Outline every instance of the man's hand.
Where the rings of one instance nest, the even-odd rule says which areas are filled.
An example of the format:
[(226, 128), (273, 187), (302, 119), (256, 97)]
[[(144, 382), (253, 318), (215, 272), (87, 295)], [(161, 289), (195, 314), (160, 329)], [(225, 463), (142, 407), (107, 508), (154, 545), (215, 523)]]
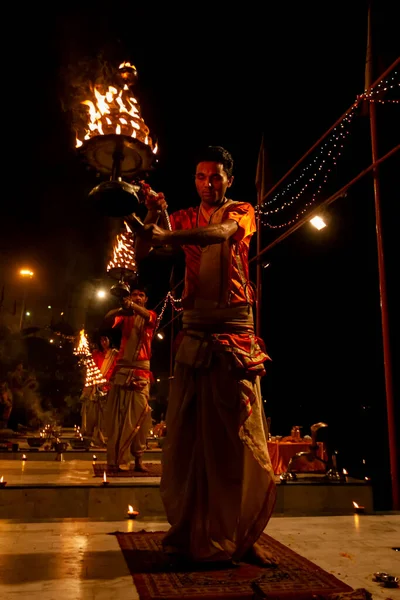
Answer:
[(153, 246), (160, 246), (168, 244), (168, 237), (171, 232), (160, 227), (156, 224), (152, 223), (144, 226), (142, 230), (137, 232), (138, 237), (142, 240), (149, 243)]
[(156, 193), (152, 190), (148, 184), (144, 183), (142, 186), (142, 191), (145, 197), (145, 206), (149, 212), (156, 212), (158, 213), (162, 211), (167, 209), (167, 205), (164, 194), (162, 192)]

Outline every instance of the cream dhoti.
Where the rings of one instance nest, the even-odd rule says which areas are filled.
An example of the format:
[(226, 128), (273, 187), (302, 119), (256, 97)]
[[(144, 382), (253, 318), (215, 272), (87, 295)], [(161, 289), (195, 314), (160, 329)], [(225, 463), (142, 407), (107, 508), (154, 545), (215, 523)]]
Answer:
[(188, 310), (183, 315), (183, 335), (176, 355), (174, 375), (170, 392), (166, 419), (167, 433), (163, 448), (163, 472), (160, 489), (168, 520), (171, 526), (164, 539), (165, 551), (184, 553), (196, 561), (230, 557), (238, 559), (256, 542), (268, 522), (274, 507), (276, 496), (275, 482), (267, 447), (268, 430), (260, 390), (260, 376), (265, 373), (263, 363), (270, 358), (260, 346), (261, 341), (254, 335), (252, 311), (248, 306), (235, 308)]
[(150, 383), (149, 378), (136, 376), (137, 370), (144, 371), (149, 370), (150, 366), (149, 361), (137, 361), (128, 365), (122, 362), (117, 363), (110, 391), (108, 395), (105, 416), (107, 443), (107, 464), (112, 465), (129, 465), (133, 456), (138, 459), (144, 452), (146, 445), (146, 438), (152, 424), (151, 417), (151, 410), (148, 403)]

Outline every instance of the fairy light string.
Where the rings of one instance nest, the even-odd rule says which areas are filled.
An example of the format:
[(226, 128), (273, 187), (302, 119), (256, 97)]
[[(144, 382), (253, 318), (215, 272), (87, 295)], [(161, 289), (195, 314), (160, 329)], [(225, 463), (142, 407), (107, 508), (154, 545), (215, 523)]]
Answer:
[(183, 310), (181, 305), (182, 299), (175, 299), (171, 291), (168, 291), (163, 301), (163, 304), (160, 312), (156, 322), (156, 326), (155, 331), (157, 331), (162, 320), (166, 309), (169, 303), (175, 311), (179, 313)]
[[(359, 106), (362, 101), (385, 103), (400, 103), (397, 99), (388, 98), (382, 99), (376, 96), (394, 89), (400, 87), (397, 70), (392, 76), (385, 79), (359, 96), (344, 116), (340, 123), (334, 128), (327, 139), (312, 156), (314, 156), (310, 163), (303, 167), (298, 176), (287, 184), (284, 188), (255, 209), (261, 216), (261, 223), (271, 229), (278, 229), (290, 226), (298, 220), (315, 203), (333, 171), (336, 167), (343, 150), (345, 141), (349, 136), (350, 128)], [(276, 217), (280, 217), (282, 212), (304, 199), (304, 195), (312, 193), (311, 197), (299, 208), (294, 216), (283, 221), (276, 223)], [(278, 201), (282, 201), (280, 205), (274, 206)]]

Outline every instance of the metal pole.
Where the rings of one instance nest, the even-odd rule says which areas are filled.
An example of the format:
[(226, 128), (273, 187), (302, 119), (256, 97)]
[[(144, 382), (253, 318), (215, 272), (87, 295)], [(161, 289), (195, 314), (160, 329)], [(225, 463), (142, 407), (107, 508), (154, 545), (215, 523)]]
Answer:
[[(263, 203), (278, 187), (296, 168), (327, 136), (347, 115), (352, 109), (360, 104), (360, 103), (365, 101), (363, 97), (359, 97), (348, 110), (346, 110), (343, 114), (313, 145), (285, 174), (261, 199)], [(383, 79), (399, 64), (400, 58), (397, 58), (379, 77), (368, 89), (371, 90)]]
[(171, 381), (173, 377), (174, 367), (174, 358), (173, 354), (174, 342), (174, 307), (171, 303), (172, 312), (171, 314), (170, 335), (170, 360), (169, 373), (169, 377), (170, 381)]
[[(256, 272), (256, 333), (257, 337), (261, 337), (261, 311), (262, 289), (262, 273), (261, 260), (259, 257), (257, 261)], [(258, 194), (258, 200), (257, 223), (257, 256), (259, 256), (262, 248), (261, 243), (261, 189)]]
[[(392, 366), (388, 306), (383, 242), (382, 233), (381, 203), (380, 182), (378, 169), (376, 165), (373, 169), (373, 182), (375, 214), (379, 284), (383, 351), (388, 432), (390, 466), (392, 489), (392, 510), (399, 510), (399, 491), (398, 464), (393, 386)], [(372, 163), (375, 164), (378, 160), (378, 152), (376, 106), (374, 102), (369, 102), (369, 111)], [(368, 13), (368, 44), (366, 69), (368, 77), (371, 81), (372, 69), (371, 17), (371, 4)]]
[[(174, 317), (175, 311), (173, 301), (172, 302), (170, 298), (171, 310), (170, 333), (170, 353), (169, 376), (169, 391), (171, 391), (172, 381), (173, 381), (174, 367)], [(172, 300), (175, 298), (175, 285), (174, 287), (175, 271), (174, 266), (172, 266), (170, 275), (169, 284), (171, 291)]]
[(361, 172), (349, 182), (327, 199), (319, 204), (319, 206), (302, 218), (295, 224), (260, 251), (260, 253), (250, 259), (249, 263), (253, 262), (277, 245), (282, 241), (288, 237), (313, 217), (318, 215), (322, 207), (327, 206), (344, 195), (344, 194), (350, 187), (364, 176), (393, 155), (400, 150), (400, 144), (399, 144), (386, 153), (386, 154)]

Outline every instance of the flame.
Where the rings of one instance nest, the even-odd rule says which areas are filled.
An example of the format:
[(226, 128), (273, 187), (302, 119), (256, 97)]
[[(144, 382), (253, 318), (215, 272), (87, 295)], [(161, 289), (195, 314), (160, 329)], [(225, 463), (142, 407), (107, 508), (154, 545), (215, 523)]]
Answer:
[(96, 460), (97, 459), (96, 455), (93, 455), (93, 460)]
[(353, 504), (354, 508), (359, 508), (359, 505), (355, 502), (353, 500)]
[(125, 62), (125, 61), (119, 65), (119, 69), (126, 68), (132, 68), (136, 70), (136, 67), (132, 64), (129, 62)]
[[(78, 355), (82, 355), (86, 356), (90, 354), (89, 344), (84, 330), (83, 328), (80, 332), (80, 337), (78, 347), (74, 349), (74, 354)], [(79, 426), (78, 429), (79, 431)]]
[(22, 460), (26, 460), (26, 456), (24, 453), (22, 456)]
[(0, 481), (1, 484), (3, 481), (3, 476), (1, 476)]
[(125, 222), (126, 231), (117, 235), (114, 245), (112, 257), (107, 266), (107, 272), (115, 268), (120, 268), (130, 270), (136, 272), (136, 265), (134, 245), (134, 239), (132, 231), (126, 222)]
[(134, 511), (133, 506), (129, 505), (128, 506), (128, 511), (129, 513), (133, 513)]
[[(86, 372), (85, 387), (89, 387), (101, 385), (107, 382), (100, 370), (95, 363), (91, 354), (86, 358)], [(81, 438), (83, 441), (83, 435), (79, 432)]]
[(347, 470), (343, 468), (343, 473), (344, 475), (348, 475), (348, 474)]
[(104, 471), (103, 476), (103, 481), (106, 482), (107, 481), (106, 472), (107, 471)]
[[(102, 94), (98, 88), (93, 88), (93, 95), (92, 99), (87, 99), (81, 102), (87, 109), (87, 124), (82, 135), (76, 137), (76, 147), (83, 146), (82, 138), (88, 140), (99, 135), (103, 135), (116, 134), (136, 138), (150, 147), (153, 153), (157, 153), (157, 145), (153, 146), (153, 142), (149, 134), (149, 129), (140, 114), (140, 110), (137, 99), (133, 96), (126, 83), (121, 90), (110, 85), (107, 90)], [(122, 63), (119, 68), (128, 67), (134, 67), (129, 63)]]

